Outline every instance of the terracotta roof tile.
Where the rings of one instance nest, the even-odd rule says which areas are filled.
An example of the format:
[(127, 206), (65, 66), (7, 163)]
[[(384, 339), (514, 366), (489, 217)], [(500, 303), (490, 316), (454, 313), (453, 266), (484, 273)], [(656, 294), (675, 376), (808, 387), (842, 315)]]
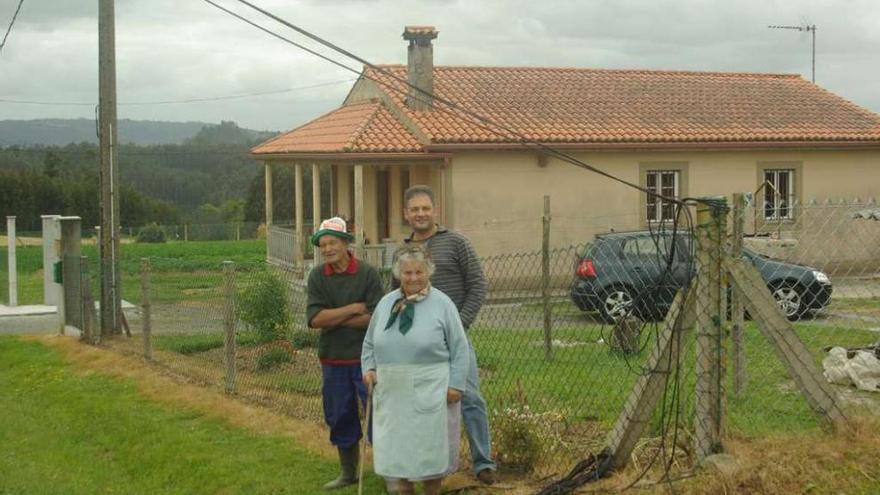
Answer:
[(412, 134), (403, 127), (380, 102), (366, 102), (343, 106), (295, 129), (258, 145), (250, 151), (254, 154), (380, 152), (422, 152), (423, 148)]
[[(511, 67), (473, 67), (439, 66), (434, 68), (434, 92), (440, 97), (448, 99), (532, 140), (550, 143), (752, 142), (761, 141), (880, 141), (880, 116), (859, 107), (797, 76), (769, 74)], [(366, 69), (367, 77), (381, 79), (401, 91), (384, 90), (433, 143), (497, 143), (518, 141), (516, 137), (499, 129), (491, 130), (462, 116), (435, 109), (446, 107), (437, 102), (433, 112), (415, 112), (405, 107), (405, 86), (371, 69)], [(382, 66), (400, 79), (407, 80), (406, 67), (401, 65)]]

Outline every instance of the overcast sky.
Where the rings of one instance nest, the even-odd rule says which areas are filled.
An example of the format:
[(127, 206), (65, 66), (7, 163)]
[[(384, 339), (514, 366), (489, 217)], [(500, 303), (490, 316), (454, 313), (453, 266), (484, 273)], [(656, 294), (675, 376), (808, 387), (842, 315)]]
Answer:
[[(817, 25), (816, 80), (819, 85), (867, 109), (880, 113), (880, 0), (459, 0), (250, 0), (256, 4), (376, 63), (405, 63), (406, 45), (401, 36), (404, 25), (435, 25), (439, 31), (434, 50), (436, 64), (508, 66), (559, 66), (593, 68), (634, 68), (750, 72), (794, 73), (810, 80), (811, 38), (807, 32), (767, 29), (768, 24)], [(245, 127), (272, 130), (291, 129), (339, 105), (356, 76), (274, 38), (200, 0), (116, 0), (118, 118), (216, 122), (230, 119)], [(97, 0), (26, 0), (0, 57), (0, 100), (0, 119), (93, 117), (97, 94)], [(317, 45), (232, 0), (213, 0), (285, 36), (311, 46)], [(291, 91), (262, 96), (191, 103), (125, 105), (131, 103), (220, 97), (287, 90)], [(0, 37), (5, 31), (19, 0), (0, 0)], [(79, 105), (13, 103), (8, 100), (48, 103), (83, 103)], [(360, 69), (356, 62), (339, 59)]]

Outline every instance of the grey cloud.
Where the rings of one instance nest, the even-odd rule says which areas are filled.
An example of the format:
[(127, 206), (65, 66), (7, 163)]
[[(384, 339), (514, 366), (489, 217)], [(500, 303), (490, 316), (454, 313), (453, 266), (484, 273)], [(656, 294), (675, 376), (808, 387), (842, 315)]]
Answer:
[[(258, 0), (257, 4), (377, 63), (405, 63), (406, 45), (401, 36), (404, 24), (431, 24), (441, 31), (435, 46), (435, 58), (438, 64), (475, 65), (523, 65), (775, 72), (796, 73), (809, 79), (810, 49), (807, 33), (768, 30), (767, 24), (817, 23), (817, 80), (824, 87), (873, 111), (880, 111), (880, 96), (873, 90), (880, 82), (880, 70), (874, 62), (880, 50), (880, 4), (870, 0), (833, 1), (741, 0), (736, 2), (700, 0), (661, 1), (657, 0), (558, 0), (538, 2), (531, 0), (301, 0)], [(346, 72), (252, 28), (201, 1), (163, 0), (117, 0), (118, 86), (120, 100), (136, 101), (218, 96), (283, 89), (354, 77)], [(47, 101), (93, 99), (97, 93), (97, 1), (58, 1), (54, 2), (26, 2), (9, 44), (0, 55), (0, 98)], [(199, 104), (119, 108), (126, 117), (177, 120), (232, 120), (256, 128), (287, 129), (338, 106), (351, 83), (264, 97)], [(0, 103), (2, 118), (61, 116), (91, 116), (91, 108), (31, 106)], [(318, 45), (230, 0), (216, 0), (234, 10), (310, 47)], [(358, 63), (333, 55), (359, 70)]]

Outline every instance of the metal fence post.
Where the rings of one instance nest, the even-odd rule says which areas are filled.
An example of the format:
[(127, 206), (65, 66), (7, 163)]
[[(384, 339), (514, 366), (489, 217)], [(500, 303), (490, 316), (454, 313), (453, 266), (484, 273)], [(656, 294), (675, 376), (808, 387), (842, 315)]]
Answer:
[(723, 236), (727, 210), (726, 201), (722, 198), (704, 198), (698, 207), (696, 235), (698, 264), (696, 309), (697, 317), (696, 383), (695, 440), (695, 449), (698, 460), (702, 460), (712, 454), (722, 451), (721, 439), (723, 408), (723, 358), (721, 296), (721, 257), (723, 253)]
[(543, 307), (543, 322), (544, 350), (545, 360), (549, 361), (553, 359), (552, 350), (552, 329), (551, 316), (550, 293), (549, 287), (550, 285), (550, 230), (551, 219), (550, 210), (550, 196), (544, 195), (544, 213), (542, 219), (543, 228), (542, 243), (542, 280), (541, 284)]
[[(731, 312), (732, 328), (731, 332), (734, 374), (733, 378), (734, 386), (734, 393), (738, 396), (743, 393), (747, 379), (746, 370), (744, 342), (744, 311), (742, 297), (738, 291), (731, 287)], [(731, 258), (740, 259), (742, 255), (745, 214), (745, 197), (743, 193), (735, 193), (733, 199)]]
[(235, 393), (235, 360), (236, 354), (235, 331), (235, 269), (234, 262), (230, 261), (223, 261), (224, 281), (224, 292), (225, 296), (224, 315), (225, 336), (224, 340), (225, 358), (225, 389), (227, 393)]
[(142, 297), (141, 301), (142, 311), (142, 327), (143, 349), (145, 359), (152, 360), (151, 322), (150, 278), (151, 266), (150, 262), (148, 258), (141, 258), (141, 287)]

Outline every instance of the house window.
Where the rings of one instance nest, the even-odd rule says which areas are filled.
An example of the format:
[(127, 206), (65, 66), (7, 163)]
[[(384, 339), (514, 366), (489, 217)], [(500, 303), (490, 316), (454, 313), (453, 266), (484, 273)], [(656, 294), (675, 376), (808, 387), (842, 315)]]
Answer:
[[(656, 194), (666, 198), (673, 198), (678, 199), (680, 192), (680, 170), (650, 170), (646, 172), (646, 188)], [(674, 220), (675, 210), (675, 203), (663, 199), (652, 194), (646, 194), (646, 217), (648, 222), (662, 222)]]
[(788, 220), (793, 218), (793, 210), (792, 206), (795, 199), (794, 181), (795, 170), (791, 169), (764, 169), (763, 186), (764, 210), (764, 218), (771, 221)]

